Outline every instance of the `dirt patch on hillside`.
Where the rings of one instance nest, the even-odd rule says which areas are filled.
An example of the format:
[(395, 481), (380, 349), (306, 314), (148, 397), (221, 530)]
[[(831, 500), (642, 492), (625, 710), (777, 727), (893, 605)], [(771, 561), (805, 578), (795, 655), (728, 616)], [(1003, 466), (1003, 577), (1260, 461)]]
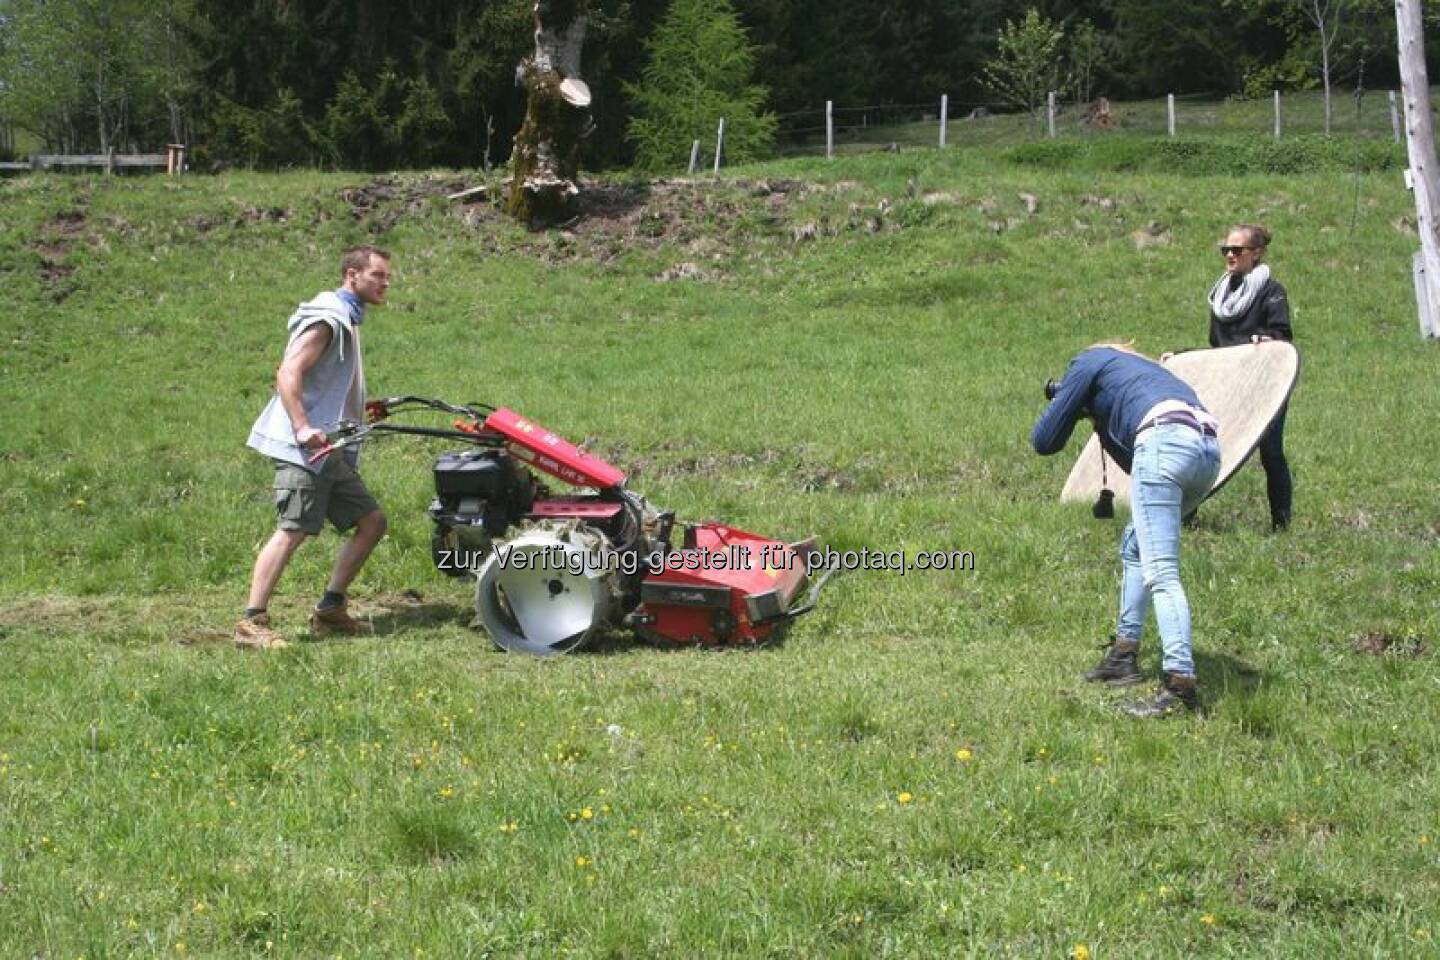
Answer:
[(238, 227), (254, 223), (287, 223), (293, 214), (289, 208), (277, 206), (262, 208), (246, 205), (232, 215), (196, 215), (186, 220), (183, 224), (199, 233), (204, 233), (227, 224)]
[[(75, 286), (68, 281), (76, 268), (66, 260), (74, 243), (84, 234), (86, 223), (86, 212), (81, 205), (73, 209), (57, 213), (42, 225), (36, 240), (30, 245), (40, 259), (39, 271), (42, 287), (54, 303), (62, 303), (73, 291)], [(82, 197), (77, 203), (84, 204), (87, 199)]]
[(1350, 645), (1354, 652), (1367, 655), (1415, 658), (1424, 654), (1426, 647), (1423, 638), (1413, 634), (1400, 635), (1376, 631), (1372, 631), (1359, 634), (1351, 638)]
[[(573, 217), (551, 229), (529, 232), (518, 242), (518, 250), (551, 262), (582, 260), (607, 261), (626, 249), (679, 245), (688, 247), (688, 265), (658, 274), (656, 280), (701, 279), (707, 276), (696, 255), (713, 254), (730, 231), (787, 233), (783, 217), (791, 202), (812, 188), (800, 181), (776, 179), (752, 180), (664, 179), (646, 183), (595, 180), (584, 183)], [(420, 215), (428, 204), (440, 202), (469, 227), (481, 229), (498, 222), (509, 222), (501, 207), (508, 184), (501, 180), (482, 185), (462, 178), (412, 178), (396, 175), (379, 177), (367, 185), (343, 189), (338, 197), (350, 207), (351, 215), (373, 234), (384, 234), (407, 216)]]
[[(410, 178), (397, 175), (377, 177), (368, 185), (343, 189), (339, 198), (350, 206), (352, 217), (363, 224), (369, 233), (377, 235), (389, 232), (404, 216), (418, 214), (431, 198), (448, 196), (468, 189), (475, 185), (462, 178)], [(471, 195), (483, 200), (484, 194)]]

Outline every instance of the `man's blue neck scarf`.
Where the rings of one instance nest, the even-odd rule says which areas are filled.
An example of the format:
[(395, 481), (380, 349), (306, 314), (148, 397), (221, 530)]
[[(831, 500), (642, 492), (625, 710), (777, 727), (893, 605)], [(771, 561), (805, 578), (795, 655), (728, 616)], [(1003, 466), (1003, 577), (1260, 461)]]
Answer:
[(349, 307), (352, 323), (357, 327), (362, 324), (364, 316), (364, 305), (360, 298), (350, 291), (342, 287), (335, 292)]

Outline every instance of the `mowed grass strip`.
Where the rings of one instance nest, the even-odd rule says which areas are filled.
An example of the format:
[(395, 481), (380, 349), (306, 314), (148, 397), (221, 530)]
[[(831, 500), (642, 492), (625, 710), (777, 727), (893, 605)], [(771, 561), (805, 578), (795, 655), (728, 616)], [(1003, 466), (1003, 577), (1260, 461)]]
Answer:
[[(1440, 931), (1433, 446), (1434, 346), (1417, 338), (1410, 275), (1414, 206), (1394, 174), (1208, 177), (1031, 170), (987, 150), (773, 163), (694, 183), (615, 183), (609, 214), (541, 235), (440, 196), (462, 176), (250, 175), (182, 179), (37, 177), (0, 181), (0, 266), (12, 298), (0, 321), (0, 510), (0, 654), (0, 953), (44, 956), (203, 955), (1064, 955), (1081, 944), (1094, 956), (1429, 954)], [(271, 528), (267, 467), (242, 441), (267, 397), (293, 303), (335, 283), (339, 248), (365, 239), (394, 248), (399, 282), (364, 330), (372, 394), (420, 393), (512, 406), (632, 472), (632, 487), (681, 514), (852, 549), (972, 551), (973, 571), (847, 573), (781, 647), (757, 652), (662, 651), (614, 638), (599, 651), (546, 662), (498, 654), (469, 627), (469, 588), (433, 571), (429, 557), (430, 463), (444, 443), (390, 439), (365, 450), (365, 472), (393, 521), (354, 595), (381, 635), (355, 643), (302, 643), (278, 656), (239, 656), (227, 642), (257, 547)], [(1151, 352), (1203, 344), (1216, 241), (1232, 220), (1262, 220), (1277, 234), (1270, 260), (1291, 294), (1304, 365), (1286, 434), (1298, 488), (1295, 529), (1268, 536), (1262, 474), (1248, 466), (1202, 514), (1183, 556), (1209, 717), (1146, 725), (1115, 715), (1120, 695), (1078, 682), (1112, 625), (1119, 527), (1055, 502), (1073, 457), (1035, 458), (1027, 444), (1043, 381), (1090, 341), (1126, 335)], [(278, 625), (298, 639), (338, 542), (329, 533), (301, 551), (273, 605)]]

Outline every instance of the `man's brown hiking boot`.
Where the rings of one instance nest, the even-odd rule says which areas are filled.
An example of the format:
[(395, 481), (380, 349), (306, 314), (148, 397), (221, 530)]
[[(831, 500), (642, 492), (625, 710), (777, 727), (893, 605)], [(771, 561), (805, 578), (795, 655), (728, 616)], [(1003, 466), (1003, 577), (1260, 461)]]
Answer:
[(347, 605), (343, 603), (335, 606), (313, 609), (309, 619), (309, 627), (312, 634), (317, 637), (326, 635), (363, 636), (373, 634), (373, 625), (353, 618), (348, 614)]
[(234, 643), (238, 649), (269, 650), (288, 648), (289, 643), (271, 628), (269, 614), (262, 613), (252, 617), (241, 618), (237, 623), (234, 630)]

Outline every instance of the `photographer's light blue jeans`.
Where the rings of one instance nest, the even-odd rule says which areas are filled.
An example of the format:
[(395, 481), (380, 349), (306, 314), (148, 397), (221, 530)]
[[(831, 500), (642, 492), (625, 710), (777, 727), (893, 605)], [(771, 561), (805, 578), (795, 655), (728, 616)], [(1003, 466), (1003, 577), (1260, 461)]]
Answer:
[(1120, 554), (1123, 566), (1117, 638), (1139, 641), (1152, 598), (1162, 645), (1162, 668), (1170, 673), (1195, 676), (1191, 645), (1191, 621), (1189, 605), (1179, 577), (1180, 518), (1200, 505), (1219, 472), (1220, 458), (1219, 441), (1183, 424), (1166, 424), (1143, 431), (1136, 445), (1131, 473), (1131, 519), (1122, 536)]

